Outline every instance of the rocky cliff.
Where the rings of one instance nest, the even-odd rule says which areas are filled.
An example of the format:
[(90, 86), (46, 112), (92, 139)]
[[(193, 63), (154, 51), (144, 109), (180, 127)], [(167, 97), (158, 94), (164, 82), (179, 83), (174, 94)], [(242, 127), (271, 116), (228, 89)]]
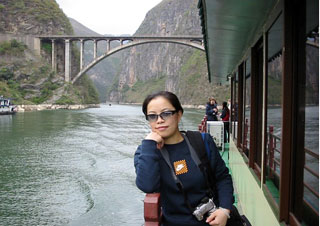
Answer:
[[(45, 103), (74, 104), (77, 103), (99, 103), (97, 93), (91, 81), (85, 75), (76, 85), (66, 84), (64, 81), (63, 72), (58, 68), (58, 73), (51, 71), (51, 45), (44, 43), (42, 47), (41, 57), (37, 56), (22, 43), (13, 38), (0, 42), (0, 95), (16, 98), (16, 103), (34, 104)], [(50, 35), (73, 34), (73, 30), (69, 21), (55, 1), (27, 0), (0, 0), (0, 35), (8, 37), (32, 35)], [(78, 66), (73, 66), (72, 72), (79, 70)], [(73, 54), (77, 56), (77, 49), (73, 48)], [(58, 61), (58, 65), (63, 65), (63, 62)], [(79, 65), (75, 61), (71, 65)]]
[[(127, 51), (123, 51), (121, 63), (122, 67), (114, 82), (113, 87), (109, 90), (108, 95), (111, 101), (130, 102), (142, 102), (145, 96), (152, 92), (160, 90), (167, 90), (176, 93), (179, 97), (183, 104), (204, 104), (209, 96), (215, 96), (219, 102), (229, 98), (229, 86), (215, 86), (212, 84), (208, 84), (208, 79), (205, 52), (181, 45), (165, 43), (162, 44), (156, 43), (133, 47)], [(200, 20), (198, 15), (197, 0), (164, 0), (148, 12), (144, 20), (134, 35), (139, 36), (147, 35), (164, 36), (185, 35), (202, 36), (201, 31)]]
[(0, 0), (0, 33), (25, 34), (42, 35), (49, 34), (72, 34), (73, 32), (72, 28), (66, 16), (60, 9), (58, 5), (55, 1), (24, 0)]

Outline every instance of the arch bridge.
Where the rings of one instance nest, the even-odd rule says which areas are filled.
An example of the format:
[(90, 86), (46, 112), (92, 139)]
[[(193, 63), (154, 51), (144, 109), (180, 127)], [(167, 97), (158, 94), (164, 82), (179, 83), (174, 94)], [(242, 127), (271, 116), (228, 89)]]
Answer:
[[(107, 57), (123, 49), (139, 45), (150, 43), (173, 43), (180, 44), (196, 48), (200, 50), (205, 51), (203, 43), (203, 37), (193, 36), (126, 36), (69, 36), (52, 35), (48, 36), (38, 36), (41, 42), (51, 42), (51, 53), (52, 69), (56, 72), (57, 64), (57, 56), (56, 43), (64, 43), (64, 67), (65, 81), (68, 82), (74, 83), (84, 74), (95, 65), (102, 60)], [(73, 77), (71, 77), (71, 50), (70, 45), (72, 41), (76, 41), (80, 42), (80, 71)], [(88, 65), (84, 65), (84, 43), (87, 41), (93, 41), (93, 59)], [(99, 41), (105, 41), (107, 45), (107, 49), (103, 54), (99, 56), (97, 55), (98, 45)], [(116, 40), (119, 44), (117, 47), (111, 48), (111, 42)]]

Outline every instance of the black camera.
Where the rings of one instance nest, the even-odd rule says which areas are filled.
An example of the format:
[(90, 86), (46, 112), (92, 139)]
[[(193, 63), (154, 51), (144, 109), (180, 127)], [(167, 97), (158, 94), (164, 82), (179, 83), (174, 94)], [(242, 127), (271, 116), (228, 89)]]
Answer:
[(214, 212), (217, 208), (212, 198), (210, 199), (207, 197), (206, 197), (202, 199), (201, 203), (197, 206), (193, 212), (193, 214), (197, 219), (199, 221), (203, 220), (204, 215), (207, 214), (208, 214), (208, 216)]

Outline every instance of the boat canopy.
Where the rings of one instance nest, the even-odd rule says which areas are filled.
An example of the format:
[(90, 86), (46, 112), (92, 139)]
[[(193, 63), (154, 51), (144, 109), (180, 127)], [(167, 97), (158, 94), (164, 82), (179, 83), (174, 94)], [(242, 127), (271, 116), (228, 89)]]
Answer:
[[(209, 77), (209, 81), (216, 83), (223, 84), (227, 82), (227, 77), (231, 75), (242, 60), (247, 50), (263, 33), (263, 27), (270, 13), (280, 0), (259, 0), (255, 1), (249, 0), (227, 0), (223, 1), (219, 0), (199, 0), (198, 5), (202, 29), (206, 51)], [(317, 1), (307, 0), (307, 21), (306, 28), (308, 33), (319, 26), (313, 22), (318, 20), (318, 8)], [(269, 55), (275, 55), (279, 51), (278, 47), (281, 47), (281, 43), (271, 42), (276, 44), (273, 49), (274, 53)]]
[(206, 48), (209, 77), (209, 81), (216, 83), (226, 83), (228, 77), (233, 71), (235, 66), (239, 63), (247, 49), (254, 39), (256, 35), (262, 27), (268, 15), (275, 5), (277, 1), (275, 0), (266, 1), (262, 0), (258, 1), (245, 0), (241, 1), (237, 0), (229, 0), (225, 1), (217, 0), (199, 0), (198, 5), (201, 21), (202, 31)]

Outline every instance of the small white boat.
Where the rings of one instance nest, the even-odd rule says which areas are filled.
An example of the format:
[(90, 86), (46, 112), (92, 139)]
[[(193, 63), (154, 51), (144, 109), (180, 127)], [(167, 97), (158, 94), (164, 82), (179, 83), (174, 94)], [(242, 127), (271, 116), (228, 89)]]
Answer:
[(13, 105), (10, 98), (5, 98), (2, 96), (0, 96), (0, 115), (15, 114), (17, 111), (17, 109), (15, 105)]

